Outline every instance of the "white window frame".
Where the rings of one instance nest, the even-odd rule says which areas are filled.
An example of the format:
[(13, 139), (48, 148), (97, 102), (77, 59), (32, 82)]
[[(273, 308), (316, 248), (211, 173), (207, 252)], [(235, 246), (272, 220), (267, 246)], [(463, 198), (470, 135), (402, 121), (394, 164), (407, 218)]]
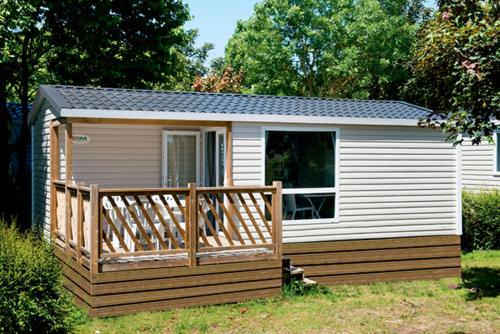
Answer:
[(328, 127), (294, 126), (263, 126), (261, 134), (261, 184), (265, 186), (265, 167), (266, 145), (266, 132), (270, 131), (297, 132), (335, 132), (335, 187), (311, 188), (283, 188), (282, 193), (285, 194), (310, 194), (335, 193), (335, 210), (333, 218), (325, 218), (317, 219), (313, 218), (309, 219), (283, 220), (283, 222), (292, 224), (301, 223), (339, 223), (339, 212), (340, 194), (339, 190), (340, 170), (340, 128), (336, 127)]
[(170, 130), (162, 130), (162, 172), (161, 187), (166, 189), (166, 184), (165, 180), (168, 174), (168, 148), (166, 144), (167, 136), (170, 135), (191, 135), (196, 137), (196, 184), (199, 185), (200, 183), (200, 167), (201, 163), (200, 146), (201, 142), (200, 141), (200, 131), (188, 131), (178, 130), (174, 131)]

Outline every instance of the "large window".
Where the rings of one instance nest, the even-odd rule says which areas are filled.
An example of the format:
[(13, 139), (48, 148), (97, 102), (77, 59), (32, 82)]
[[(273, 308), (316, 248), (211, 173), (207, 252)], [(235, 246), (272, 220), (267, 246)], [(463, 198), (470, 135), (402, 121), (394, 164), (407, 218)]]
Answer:
[(331, 220), (336, 217), (337, 189), (336, 171), (338, 162), (336, 160), (337, 152), (337, 132), (330, 130), (320, 130), (310, 131), (302, 129), (290, 130), (277, 130), (265, 130), (265, 184), (269, 185), (274, 181), (282, 181), (283, 187), (283, 220), (323, 219)]

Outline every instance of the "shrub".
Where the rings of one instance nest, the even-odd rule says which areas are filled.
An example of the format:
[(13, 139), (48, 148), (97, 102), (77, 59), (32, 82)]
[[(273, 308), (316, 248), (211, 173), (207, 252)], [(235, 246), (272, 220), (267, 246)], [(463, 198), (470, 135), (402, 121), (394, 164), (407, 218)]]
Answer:
[(463, 192), (462, 200), (463, 204), (462, 210), (463, 222), (462, 249), (467, 251), (478, 250), (500, 249), (500, 192), (496, 190), (492, 191), (484, 191), (477, 193), (466, 191)]
[(0, 333), (65, 333), (71, 331), (74, 318), (77, 312), (68, 293), (62, 286), (62, 276), (59, 264), (53, 253), (51, 246), (47, 243), (38, 239), (31, 233), (22, 234), (13, 226), (8, 226), (0, 220)]

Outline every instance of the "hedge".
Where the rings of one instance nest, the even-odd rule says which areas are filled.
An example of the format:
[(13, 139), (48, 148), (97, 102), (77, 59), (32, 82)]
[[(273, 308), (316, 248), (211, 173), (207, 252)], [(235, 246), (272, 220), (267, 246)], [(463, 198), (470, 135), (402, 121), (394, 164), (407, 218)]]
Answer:
[(466, 251), (481, 250), (500, 249), (500, 193), (497, 189), (492, 191), (486, 191), (476, 192), (464, 191), (462, 195), (462, 222), (463, 226), (462, 245), (462, 249)]
[(71, 332), (74, 323), (80, 315), (73, 304), (69, 294), (62, 286), (62, 275), (60, 266), (53, 254), (53, 250), (49, 244), (36, 238), (32, 233), (21, 234), (14, 226), (8, 226), (0, 220), (0, 333), (64, 333)]

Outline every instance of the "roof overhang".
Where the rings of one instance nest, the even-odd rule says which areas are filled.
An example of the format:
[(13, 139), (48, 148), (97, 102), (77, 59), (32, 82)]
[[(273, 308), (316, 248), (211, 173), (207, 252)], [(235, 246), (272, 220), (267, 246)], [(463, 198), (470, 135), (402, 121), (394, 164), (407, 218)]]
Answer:
[(406, 119), (368, 118), (347, 118), (333, 117), (311, 116), (276, 115), (270, 114), (242, 114), (220, 113), (201, 113), (179, 112), (142, 111), (134, 110), (111, 110), (89, 109), (73, 109), (61, 108), (59, 113), (61, 117), (70, 118), (89, 118), (112, 119), (149, 120), (177, 120), (200, 121), (219, 121), (242, 122), (286, 123), (305, 124), (328, 124), (351, 125), (379, 125), (402, 126), (410, 126), (414, 127), (418, 125), (418, 120)]
[(28, 116), (28, 126), (30, 126), (35, 119), (37, 115), (45, 100), (52, 106), (52, 110), (60, 115), (61, 109), (61, 99), (57, 96), (52, 95), (54, 94), (49, 94), (45, 85), (41, 85), (38, 90), (32, 105), (32, 109)]

